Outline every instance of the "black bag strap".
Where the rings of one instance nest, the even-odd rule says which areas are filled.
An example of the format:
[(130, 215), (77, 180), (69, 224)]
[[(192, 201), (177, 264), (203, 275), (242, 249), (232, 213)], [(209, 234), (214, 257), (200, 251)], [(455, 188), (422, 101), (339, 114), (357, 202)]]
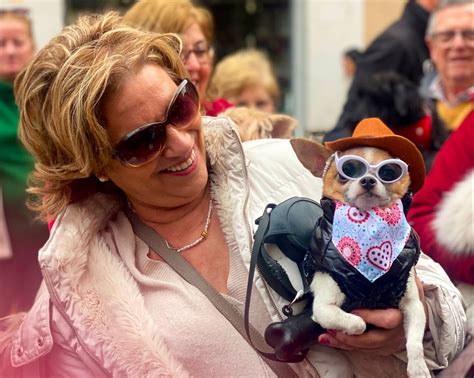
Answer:
[[(253, 345), (251, 336), (249, 319), (251, 298), (255, 270), (261, 249), (260, 246), (262, 245), (270, 224), (270, 212), (277, 206), (274, 204), (268, 204), (265, 209), (259, 221), (259, 226), (255, 234), (254, 241), (250, 263), (245, 305), (244, 314), (244, 320), (245, 328), (249, 342)], [(270, 360), (281, 361), (275, 352), (265, 352), (256, 346), (253, 347), (263, 356)], [(306, 354), (298, 354), (291, 357), (293, 358), (287, 362), (301, 362), (304, 358)]]
[[(267, 355), (272, 354), (260, 352), (260, 348), (265, 348), (267, 345), (262, 335), (252, 326), (248, 324), (248, 316), (244, 328), (242, 320), (242, 315), (236, 307), (231, 304), (218, 292), (175, 250), (169, 248), (166, 243), (155, 230), (143, 223), (131, 209), (126, 208), (125, 212), (131, 223), (135, 234), (148, 244), (155, 252), (183, 278), (188, 282), (200, 290), (227, 319), (252, 347), (262, 354), (267, 364), (278, 377), (298, 377), (293, 369), (286, 363), (276, 360), (268, 359)], [(250, 339), (250, 332), (258, 347), (258, 349)]]
[[(262, 237), (255, 240), (253, 251), (258, 254), (257, 267), (260, 275), (270, 287), (286, 300), (293, 303), (305, 300), (311, 297), (306, 266), (306, 256), (311, 237), (317, 220), (322, 216), (323, 212), (320, 205), (312, 199), (304, 197), (292, 197), (276, 205), (272, 205), (264, 211), (272, 211), (268, 214), (270, 218), (268, 227), (258, 227), (257, 232), (263, 232)], [(297, 266), (300, 274), (303, 294), (293, 284), (287, 272), (277, 259), (275, 259), (267, 248), (267, 243), (276, 245), (282, 254)], [(260, 225), (261, 217), (255, 221)]]

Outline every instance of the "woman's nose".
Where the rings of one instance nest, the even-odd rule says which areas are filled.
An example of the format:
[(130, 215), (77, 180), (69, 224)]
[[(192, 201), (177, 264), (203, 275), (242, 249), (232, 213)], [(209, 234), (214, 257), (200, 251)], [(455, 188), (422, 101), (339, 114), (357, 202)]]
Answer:
[(195, 53), (192, 52), (188, 57), (185, 63), (185, 67), (188, 72), (198, 71), (200, 68), (200, 63), (195, 54)]
[(171, 125), (167, 125), (167, 136), (165, 148), (163, 152), (163, 156), (170, 157), (176, 156), (180, 156), (188, 153), (192, 147), (194, 143), (193, 137), (189, 131), (185, 130), (181, 130)]
[(5, 48), (6, 53), (10, 55), (15, 54), (17, 49), (14, 44), (13, 42), (7, 42)]

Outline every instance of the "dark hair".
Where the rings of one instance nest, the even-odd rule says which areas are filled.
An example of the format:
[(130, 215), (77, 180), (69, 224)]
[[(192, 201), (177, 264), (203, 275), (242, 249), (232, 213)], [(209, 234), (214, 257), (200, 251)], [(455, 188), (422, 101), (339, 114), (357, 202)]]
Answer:
[(392, 128), (413, 124), (425, 116), (424, 103), (419, 93), (416, 85), (402, 76), (394, 72), (384, 72), (382, 73), (376, 73), (354, 83), (356, 96), (355, 107), (349, 116), (352, 124), (352, 129), (356, 126), (359, 121), (368, 117), (378, 117), (385, 123)]
[(355, 48), (351, 48), (344, 51), (343, 54), (345, 57), (349, 57), (354, 63), (357, 63), (360, 58), (362, 54), (363, 53), (359, 50)]

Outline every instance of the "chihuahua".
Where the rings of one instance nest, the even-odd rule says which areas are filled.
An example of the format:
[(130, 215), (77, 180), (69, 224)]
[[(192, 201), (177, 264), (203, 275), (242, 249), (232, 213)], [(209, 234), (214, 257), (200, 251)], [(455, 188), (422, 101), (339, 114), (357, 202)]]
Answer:
[[(314, 142), (300, 139), (291, 140), (292, 145), (300, 161), (317, 176), (321, 175), (322, 163), (317, 163), (313, 157), (325, 157), (326, 162), (322, 171), (323, 185), (323, 198), (321, 202), (325, 215), (319, 219), (314, 231), (309, 253), (314, 265), (314, 275), (310, 286), (314, 297), (312, 307), (312, 320), (327, 329), (338, 330), (350, 335), (359, 335), (366, 331), (367, 326), (362, 318), (349, 312), (356, 308), (384, 308), (397, 307), (402, 311), (408, 361), (407, 369), (409, 377), (431, 377), (423, 355), (423, 338), (426, 320), (424, 307), (419, 297), (414, 266), (420, 253), (418, 239), (404, 216), (410, 201), (410, 188), (420, 189), (424, 175), (424, 167), (417, 149), (411, 142), (401, 141), (379, 119), (368, 119), (360, 123), (354, 132), (353, 137), (327, 144), (331, 151)], [(409, 157), (409, 164), (380, 147), (390, 146), (397, 141), (402, 143), (401, 154)], [(335, 147), (349, 147), (338, 151)], [(418, 175), (412, 182), (410, 175)], [(413, 168), (418, 168), (423, 172), (415, 172)], [(378, 134), (373, 137), (374, 128)]]

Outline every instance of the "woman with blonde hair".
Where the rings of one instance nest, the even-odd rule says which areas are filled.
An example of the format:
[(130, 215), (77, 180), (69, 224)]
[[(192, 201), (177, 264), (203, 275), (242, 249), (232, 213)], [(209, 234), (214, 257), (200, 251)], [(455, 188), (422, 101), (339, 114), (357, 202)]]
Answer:
[(254, 107), (267, 112), (272, 113), (277, 109), (280, 96), (280, 89), (270, 61), (266, 55), (261, 51), (254, 49), (245, 49), (229, 55), (221, 60), (217, 65), (210, 84), (209, 93), (211, 99), (219, 98), (223, 98), (238, 106)]
[[(268, 202), (277, 203), (295, 195), (319, 198), (322, 179), (315, 177), (299, 163), (288, 139), (260, 140), (258, 144), (241, 145), (237, 131), (228, 118), (201, 117), (199, 95), (193, 83), (183, 77), (186, 71), (177, 53), (176, 39), (127, 27), (114, 12), (100, 16), (84, 16), (45, 46), (15, 81), (19, 105), (21, 138), (36, 159), (34, 178), (30, 191), (37, 200), (31, 204), (43, 217), (56, 217), (50, 238), (38, 255), (45, 283), (11, 342), (0, 333), (0, 376), (12, 376), (18, 368), (26, 376), (106, 377), (211, 376), (319, 376), (329, 371), (334, 376), (351, 376), (352, 369), (340, 348), (372, 348), (371, 357), (380, 350), (390, 357), (380, 357), (386, 372), (390, 362), (405, 365), (391, 354), (404, 349), (404, 333), (398, 309), (376, 310), (376, 324), (389, 320), (390, 328), (366, 332), (362, 346), (356, 337), (340, 340), (328, 334), (321, 335), (325, 341), (315, 345), (305, 360), (290, 365), (261, 358), (238, 329), (245, 296), (255, 223)], [(430, 280), (430, 293), (425, 300), (430, 316), (425, 346), (430, 366), (437, 368), (456, 354), (462, 343), (463, 332), (461, 299), (449, 281), (444, 282), (442, 269), (428, 259), (420, 259), (417, 269), (421, 279)], [(280, 320), (285, 300), (269, 289), (258, 273), (253, 285), (250, 319), (256, 333), (262, 334), (270, 322)], [(214, 297), (227, 304), (239, 321), (231, 322), (209, 298)], [(208, 290), (201, 290), (195, 281), (203, 283)], [(178, 266), (192, 274), (192, 280)]]
[(35, 49), (31, 21), (28, 15), (27, 9), (19, 8), (0, 9), (0, 285), (2, 292), (0, 299), (0, 317), (13, 311), (27, 310), (33, 302), (34, 297), (41, 281), (41, 276), (35, 256), (36, 252), (47, 239), (48, 231), (46, 227), (38, 222), (34, 222), (34, 215), (25, 207), (27, 180), (29, 175), (33, 169), (33, 160), (31, 156), (22, 145), (18, 138), (18, 129), (19, 115), (18, 108), (15, 102), (13, 84), (16, 77), (34, 55)]
[(214, 51), (212, 47), (214, 40), (214, 23), (212, 15), (206, 8), (196, 5), (190, 0), (140, 0), (129, 9), (124, 16), (124, 21), (131, 26), (158, 33), (175, 33), (179, 35), (183, 44), (180, 56), (184, 64), (190, 79), (198, 90), (206, 115), (216, 115), (232, 105), (218, 98), (212, 102), (206, 101), (208, 84), (213, 68)]

